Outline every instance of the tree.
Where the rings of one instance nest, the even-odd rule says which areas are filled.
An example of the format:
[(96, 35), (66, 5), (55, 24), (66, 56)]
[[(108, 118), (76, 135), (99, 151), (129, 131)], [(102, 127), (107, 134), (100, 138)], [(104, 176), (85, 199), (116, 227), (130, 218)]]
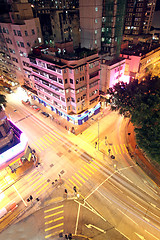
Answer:
[(1, 94), (0, 95), (0, 111), (2, 111), (4, 105), (5, 108), (7, 101), (6, 100), (6, 96)]
[(159, 135), (160, 129), (160, 78), (156, 77), (151, 78), (151, 75), (148, 75), (145, 80), (139, 83), (136, 79), (128, 84), (121, 82), (118, 83), (107, 91), (110, 95), (111, 109), (114, 110), (118, 110), (120, 114), (124, 115), (125, 117), (129, 117), (133, 125), (134, 123), (137, 142), (142, 149), (147, 153), (149, 157), (153, 158), (157, 161), (159, 161), (160, 151), (160, 133)]

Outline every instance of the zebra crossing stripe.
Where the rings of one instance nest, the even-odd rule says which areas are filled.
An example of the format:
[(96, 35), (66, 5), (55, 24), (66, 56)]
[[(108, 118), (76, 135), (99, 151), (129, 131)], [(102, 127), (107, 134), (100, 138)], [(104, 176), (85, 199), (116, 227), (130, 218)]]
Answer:
[(87, 170), (93, 174), (95, 173), (89, 169), (85, 164), (84, 166)]
[(36, 142), (35, 141), (36, 146), (37, 144), (41, 150), (45, 150)]
[[(89, 167), (90, 167), (95, 171), (97, 171), (97, 169), (90, 164)], [(91, 160), (90, 163), (92, 163)]]
[(82, 168), (81, 167), (82, 171), (83, 171), (89, 176), (91, 177), (91, 175)]
[(79, 171), (78, 171), (82, 176), (88, 180), (88, 179), (84, 174)]
[(118, 148), (120, 155), (121, 153), (119, 146), (117, 144), (117, 148)]
[(43, 147), (47, 148), (47, 146), (43, 144), (42, 140), (38, 139), (37, 141), (41, 143)]
[(32, 144), (37, 151), (42, 152), (33, 144)]
[(75, 175), (85, 183), (85, 182), (76, 172)]
[(78, 183), (80, 183), (78, 184), (82, 186), (82, 185), (73, 175), (72, 178)]
[(47, 141), (51, 144), (53, 143), (48, 139), (47, 140), (47, 136), (44, 136), (44, 137), (46, 140)]
[(70, 179), (69, 180), (73, 185), (74, 187), (75, 185), (78, 190), (80, 188)]

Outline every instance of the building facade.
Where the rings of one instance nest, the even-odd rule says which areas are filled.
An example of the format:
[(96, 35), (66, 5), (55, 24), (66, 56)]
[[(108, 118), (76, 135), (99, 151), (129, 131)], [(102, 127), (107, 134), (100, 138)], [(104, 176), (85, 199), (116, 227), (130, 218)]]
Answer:
[(26, 81), (30, 86), (30, 72), (28, 68), (29, 64), (28, 53), (30, 52), (31, 48), (43, 42), (42, 37), (40, 24), (38, 18), (33, 18), (32, 10), (30, 4), (26, 3), (16, 3), (12, 5), (11, 11), (6, 19), (6, 14), (0, 24), (0, 56), (1, 54), (0, 62), (0, 66), (2, 71), (1, 74), (9, 81), (14, 85), (14, 81), (22, 84)]
[(150, 30), (151, 25), (156, 4), (156, 0), (127, 0), (126, 9), (126, 14), (124, 28), (124, 34), (127, 35), (133, 35), (148, 34)]
[[(34, 83), (34, 88), (37, 92), (37, 96), (33, 96), (36, 98), (42, 103), (46, 106), (47, 104), (51, 109), (51, 110), (64, 117), (68, 120), (74, 118), (73, 122), (76, 124), (81, 124), (88, 119), (82, 119), (81, 117), (79, 120), (77, 116), (93, 108), (98, 104), (99, 96), (100, 65), (98, 54), (96, 51), (92, 51), (85, 49), (81, 49), (77, 52), (70, 52), (72, 42), (68, 42), (57, 45), (56, 49), (40, 48), (34, 49), (32, 53), (29, 57), (32, 70), (32, 79)], [(89, 117), (89, 114), (86, 115)]]

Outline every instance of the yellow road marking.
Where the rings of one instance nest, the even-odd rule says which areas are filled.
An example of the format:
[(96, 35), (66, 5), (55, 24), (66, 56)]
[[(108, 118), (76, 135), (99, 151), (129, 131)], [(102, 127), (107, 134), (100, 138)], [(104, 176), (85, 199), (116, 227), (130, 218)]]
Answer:
[(70, 190), (71, 192), (72, 190), (72, 188), (68, 185), (65, 183), (64, 186), (65, 188)]
[(53, 139), (57, 140), (59, 139), (50, 133), (48, 133)]
[(120, 146), (122, 150), (123, 153), (125, 153), (124, 149), (122, 144), (120, 144)]
[(78, 171), (82, 176), (88, 180), (88, 179), (84, 174), (79, 171)]
[(38, 189), (40, 186), (46, 182), (48, 181), (46, 180), (43, 182), (38, 186), (36, 186), (38, 187), (34, 189), (34, 191)]
[[(90, 167), (96, 171), (98, 170), (90, 164), (90, 166), (88, 163), (89, 168)], [(91, 160), (90, 163), (92, 163)]]
[(39, 174), (38, 171), (37, 173), (28, 179), (26, 180), (29, 181), (30, 180), (34, 177)]
[(41, 177), (39, 176), (37, 177), (33, 180), (30, 182), (30, 184), (37, 180), (37, 179)]
[(53, 226), (49, 228), (45, 229), (45, 232), (55, 228), (57, 228), (63, 225), (64, 225), (64, 223), (60, 223), (60, 224)]
[(42, 150), (44, 150), (36, 141), (35, 144), (39, 146)]
[(37, 192), (38, 195), (45, 187), (46, 187), (51, 183), (47, 183), (42, 189)]
[(84, 166), (85, 168), (93, 174), (95, 173), (89, 169), (85, 164)]
[(43, 145), (43, 147), (47, 148), (47, 145), (46, 147), (40, 139), (36, 140), (39, 142)]
[(117, 151), (115, 145), (113, 145), (113, 147), (115, 151), (116, 155), (117, 153)]
[(64, 229), (61, 230), (56, 232), (55, 232), (44, 237), (47, 238), (48, 238), (52, 236), (57, 235), (60, 233), (64, 231)]
[(122, 154), (120, 149), (118, 145), (117, 146), (117, 147), (119, 151), (120, 154)]
[(58, 137), (62, 137), (64, 136), (60, 133), (59, 133), (55, 130), (51, 132), (55, 133), (55, 132), (60, 136)]
[(42, 138), (40, 138), (41, 140), (42, 141), (49, 146), (51, 145)]
[(27, 179), (28, 178), (37, 171), (36, 169), (33, 171), (25, 177), (26, 181)]
[(50, 215), (48, 215), (44, 217), (45, 219), (51, 217), (52, 217), (56, 215), (60, 214), (64, 212), (64, 210), (57, 212)]
[(37, 183), (41, 181), (41, 180), (45, 178), (43, 177), (42, 177), (37, 181), (36, 182), (36, 183), (31, 186), (33, 186), (37, 185)]
[(75, 175), (85, 183), (85, 182), (76, 172)]
[(96, 164), (92, 162), (90, 163), (93, 165), (99, 169), (101, 168)]
[[(47, 136), (44, 136), (44, 137), (51, 145), (54, 141), (52, 140), (52, 142), (50, 140), (52, 139)], [(47, 137), (49, 138), (48, 140)], [(50, 139), (50, 140), (49, 139)]]
[(83, 171), (89, 176), (91, 176), (89, 173), (82, 168), (81, 167), (82, 171)]
[(39, 150), (37, 151), (41, 152), (39, 148), (38, 148), (33, 144), (32, 144), (36, 150)]
[(75, 181), (79, 183), (79, 185), (83, 186), (82, 185), (73, 175), (72, 177)]
[(43, 212), (45, 213), (58, 209), (64, 207), (64, 205), (59, 205), (61, 206), (57, 206), (57, 207), (46, 210)]
[(48, 224), (58, 221), (64, 219), (63, 215), (62, 217), (60, 217), (56, 219), (46, 222), (45, 221), (45, 225)]
[(126, 152), (128, 152), (126, 147), (125, 144), (123, 144), (124, 148), (125, 148)]
[(79, 188), (73, 181), (69, 179), (70, 182), (75, 186), (76, 186), (77, 189), (79, 189)]

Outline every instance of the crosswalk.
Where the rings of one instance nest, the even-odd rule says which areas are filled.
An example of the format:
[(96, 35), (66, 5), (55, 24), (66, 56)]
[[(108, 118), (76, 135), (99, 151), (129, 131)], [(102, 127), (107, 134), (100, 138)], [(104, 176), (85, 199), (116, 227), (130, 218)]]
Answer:
[(46, 210), (44, 210), (45, 229), (45, 239), (47, 239), (54, 236), (58, 235), (59, 233), (63, 233), (64, 229), (64, 206), (63, 204), (59, 204), (55, 207), (54, 207), (49, 208), (48, 206)]
[(83, 138), (85, 138), (85, 141), (89, 142), (96, 148), (98, 148), (98, 144), (99, 144), (99, 150), (103, 150), (102, 149), (105, 151), (106, 155), (117, 155), (121, 154), (128, 153), (127, 148), (125, 144), (113, 144), (108, 142), (108, 140), (106, 143), (105, 139), (101, 140), (100, 138), (98, 143), (98, 139), (99, 138), (94, 136), (96, 135), (92, 132), (87, 130), (83, 132), (82, 137)]
[(7, 188), (9, 188), (7, 187), (15, 182), (15, 180), (9, 175), (3, 176), (3, 170), (0, 174), (0, 188), (2, 191), (6, 189)]
[(48, 185), (51, 185), (50, 181), (49, 181), (46, 179), (44, 177), (39, 171), (36, 170), (38, 169), (34, 169), (31, 173), (26, 176), (25, 179), (33, 189), (33, 193), (35, 198), (38, 197), (51, 186)]
[[(76, 187), (78, 193), (81, 186), (82, 187), (85, 183), (87, 181), (100, 169), (101, 165), (100, 163), (96, 162), (96, 160), (95, 159), (91, 159), (93, 160), (88, 163), (84, 164), (83, 166), (68, 179), (65, 179), (64, 184), (64, 186), (67, 190), (69, 192), (72, 194), (74, 193), (74, 189), (72, 188)], [(81, 196), (83, 197), (82, 194)]]
[(61, 140), (63, 136), (64, 135), (62, 135), (56, 131), (52, 131), (44, 135), (40, 138), (36, 140), (36, 141), (32, 143), (32, 147), (38, 152), (44, 151), (45, 149), (49, 147), (54, 143), (59, 140), (61, 141)]

